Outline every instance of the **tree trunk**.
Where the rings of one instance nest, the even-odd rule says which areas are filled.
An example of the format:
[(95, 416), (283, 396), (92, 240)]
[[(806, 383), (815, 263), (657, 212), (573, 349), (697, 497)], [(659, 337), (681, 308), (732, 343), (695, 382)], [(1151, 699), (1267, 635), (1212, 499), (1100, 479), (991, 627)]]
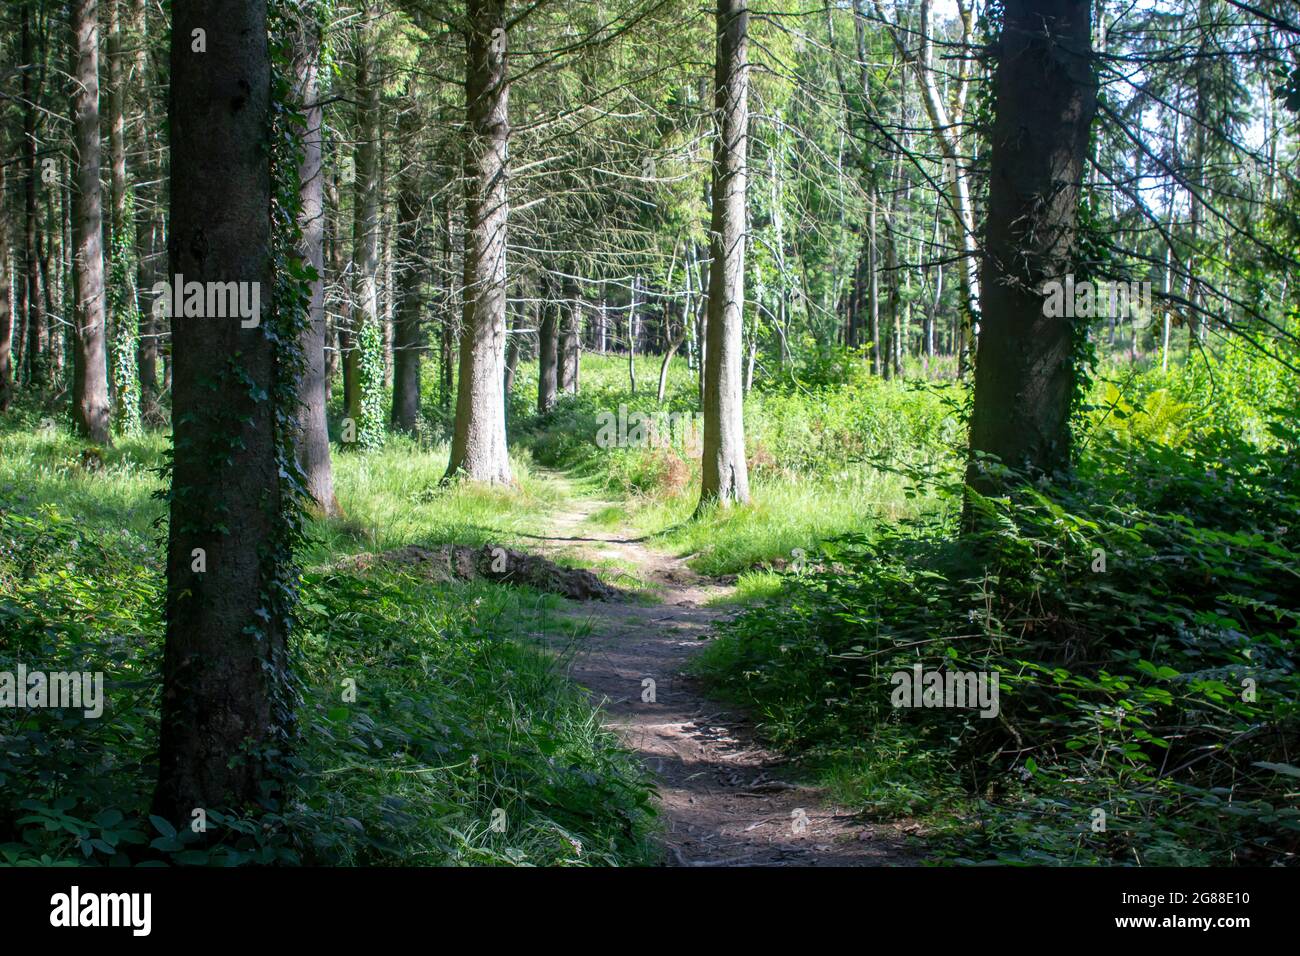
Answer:
[[(139, 91), (140, 109), (132, 145), (136, 156), (136, 183), (135, 228), (137, 291), (139, 295), (152, 288), (157, 277), (161, 232), (161, 212), (148, 208), (158, 191), (152, 187), (141, 187), (141, 180), (154, 179), (150, 156), (149, 131), (161, 125), (154, 123), (149, 108), (152, 99), (148, 87), (148, 29), (144, 0), (131, 0), (128, 46), (132, 48), (132, 80)], [(159, 398), (157, 369), (161, 326), (152, 312), (152, 303), (140, 299), (138, 303), (139, 329), (137, 368), (140, 384), (141, 421), (148, 427), (156, 427), (164, 422)], [(150, 201), (144, 201), (146, 190)]]
[[(963, 59), (956, 78), (956, 110), (951, 117), (938, 88), (930, 24), (932, 0), (920, 0), (918, 33), (920, 46), (915, 61), (916, 71), (921, 83), (922, 100), (938, 140), (952, 194), (949, 201), (960, 247), (964, 257), (960, 274), (962, 286), (958, 352), (961, 373), (967, 369), (976, 334), (975, 305), (982, 302), (975, 228), (975, 216), (968, 175), (962, 170), (967, 161), (962, 152), (962, 132), (964, 128), (964, 110), (969, 84), (969, 59)], [(963, 30), (963, 45), (970, 45), (973, 28), (973, 3), (957, 3)]]
[(635, 395), (637, 387), (635, 361), (637, 337), (639, 277), (634, 275), (631, 288), (627, 324), (628, 363), (630, 394)]
[(505, 0), (467, 0), (466, 17), (468, 23), (466, 77), (467, 131), (465, 182), (465, 207), (464, 298), (455, 425), (447, 477), (463, 475), (471, 480), (490, 483), (512, 482), (505, 432), (504, 395), (504, 357), (506, 333), (506, 269), (508, 106)]
[(563, 285), (564, 289), (564, 317), (560, 340), (559, 368), (557, 386), (560, 390), (572, 394), (577, 394), (579, 385), (582, 315), (581, 290), (576, 279), (565, 278)]
[(455, 328), (454, 251), (452, 204), (449, 198), (444, 207), (442, 236), (443, 242), (443, 289), (441, 299), (440, 341), (439, 345), (440, 373), (439, 393), (441, 407), (444, 413), (450, 410), (454, 378), (456, 332)]
[(38, 178), (36, 140), (38, 110), (37, 91), (43, 86), (44, 70), (43, 54), (38, 67), (34, 33), (37, 10), (36, 0), (26, 0), (21, 35), (23, 69), (22, 84), (24, 135), (24, 164), (26, 175), (24, 199), (25, 207), (24, 257), (27, 340), (25, 350), (26, 379), (34, 391), (47, 385), (46, 357), (47, 343), (46, 314), (41, 295), (39, 275), (40, 269), (37, 196)]
[(605, 292), (604, 282), (602, 280), (601, 289), (601, 296), (598, 315), (598, 344), (599, 350), (602, 355), (606, 354), (607, 348), (608, 322), (608, 301)]
[[(287, 545), (280, 535), (284, 497), (276, 407), (267, 394), (275, 388), (277, 370), (275, 341), (262, 326), (244, 328), (240, 318), (173, 318), (173, 458), (168, 548), (166, 634), (161, 708), (160, 773), (154, 811), (174, 823), (188, 824), (195, 808), (240, 807), (261, 798), (269, 767), (262, 748), (284, 748), (289, 719), (284, 673), (287, 636), (279, 559)], [(271, 82), (265, 0), (173, 0), (170, 63), (170, 272), (188, 281), (259, 283), (263, 322), (267, 319), (274, 281), (270, 229), (271, 190), (268, 145)], [(206, 29), (206, 53), (191, 52), (192, 30)]]
[(879, 198), (877, 193), (873, 188), (869, 216), (869, 234), (867, 264), (868, 274), (869, 316), (869, 330), (871, 338), (873, 372), (878, 376), (883, 375), (883, 357), (881, 351), (880, 318), (880, 295), (879, 284), (877, 211)]
[(517, 311), (512, 319), (507, 343), (506, 362), (504, 377), (504, 392), (507, 398), (506, 405), (508, 412), (509, 408), (508, 397), (513, 390), (521, 354), (520, 334), (522, 334), (521, 325), (524, 317)]
[(299, 168), (299, 224), (302, 232), (300, 254), (304, 263), (315, 270), (318, 278), (310, 285), (309, 318), (299, 338), (303, 353), (302, 372), (298, 387), (300, 403), (297, 457), (309, 494), (320, 515), (335, 516), (341, 513), (334, 489), (327, 418), (327, 392), (325, 366), (326, 319), (324, 305), (324, 208), (323, 204), (324, 178), (322, 159), (323, 111), (319, 101), (319, 68), (321, 29), (312, 7), (302, 12), (302, 22), (295, 25), (293, 60), (296, 99), (304, 121), (301, 129), (302, 153)]
[(553, 408), (557, 399), (558, 385), (559, 341), (559, 304), (556, 300), (555, 281), (549, 273), (544, 273), (541, 280), (542, 312), (539, 331), (538, 366), (538, 392), (537, 407), (538, 413), (544, 415)]
[(748, 124), (747, 0), (718, 0), (717, 19), (715, 106), (718, 127), (713, 151), (711, 244), (704, 407), (704, 427), (701, 506), (713, 501), (724, 505), (748, 502), (749, 494), (743, 425), (742, 332), (745, 269), (747, 128)]
[[(394, 429), (413, 435), (418, 432), (420, 409), (420, 378), (423, 343), (420, 323), (423, 303), (424, 268), (419, 246), (419, 224), (421, 201), (415, 164), (404, 164), (398, 178), (396, 255), (400, 262), (401, 287), (396, 305), (393, 334), (393, 392), (391, 422)], [(400, 142), (412, 149), (418, 127), (415, 106), (411, 104), (398, 122), (401, 130)]]
[(332, 392), (333, 383), (340, 370), (341, 362), (341, 329), (347, 324), (347, 315), (341, 291), (345, 283), (346, 266), (341, 221), (342, 209), (339, 186), (341, 163), (339, 157), (341, 153), (337, 140), (330, 144), (335, 156), (330, 176), (326, 184), (325, 209), (330, 211), (326, 220), (328, 265), (327, 290), (330, 282), (336, 283), (341, 292), (336, 297), (337, 306), (332, 316), (327, 312), (325, 375), (325, 390), (327, 401)]
[[(665, 397), (668, 374), (671, 361), (675, 354), (686, 339), (689, 322), (689, 296), (687, 296), (683, 309), (683, 321), (681, 331), (670, 343), (663, 357), (658, 379), (657, 402), (662, 405)], [(686, 270), (689, 278), (689, 263)]]
[[(4, 204), (0, 202), (0, 412), (7, 411), (13, 400), (13, 366), (12, 362), (13, 314), (10, 290), (8, 213)], [(0, 162), (0, 197), (5, 194), (5, 165)]]
[(100, 149), (98, 66), (98, 0), (73, 0), (72, 14), (75, 60), (73, 75), (72, 114), (76, 150), (74, 227), (76, 251), (74, 267), (75, 306), (73, 315), (75, 339), (73, 399), (74, 421), (79, 434), (98, 444), (108, 444), (111, 439), (105, 341), (105, 295), (102, 238), (102, 202), (100, 182)]
[(1090, 0), (1007, 0), (995, 80), (995, 117), (991, 137), (990, 184), (981, 288), (982, 331), (977, 354), (968, 483), (982, 492), (998, 484), (979, 456), (996, 456), (1007, 468), (1038, 475), (1068, 465), (1070, 450), (1068, 422), (1075, 381), (1071, 319), (1046, 315), (1044, 282), (1062, 282), (1073, 271), (1079, 202), (1090, 129), (1096, 105), (1096, 85), (1090, 53)]
[(373, 363), (375, 356), (366, 356), (367, 335), (378, 331), (379, 317), (378, 285), (380, 221), (379, 100), (378, 78), (371, 76), (370, 51), (365, 47), (369, 40), (364, 34), (360, 39), (356, 62), (356, 93), (358, 101), (358, 134), (360, 138), (356, 151), (353, 236), (354, 302), (344, 363), (346, 417), (352, 420), (359, 441), (371, 438), (369, 431), (378, 424), (367, 420), (366, 405), (369, 391), (380, 384), (371, 380), (376, 370), (362, 363)]

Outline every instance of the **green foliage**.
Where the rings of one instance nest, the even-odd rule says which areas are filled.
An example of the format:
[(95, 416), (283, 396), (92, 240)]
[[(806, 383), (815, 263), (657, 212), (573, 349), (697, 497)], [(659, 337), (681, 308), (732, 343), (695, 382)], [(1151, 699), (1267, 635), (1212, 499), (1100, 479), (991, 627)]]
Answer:
[[(146, 527), (114, 531), (87, 525), (48, 505), (33, 509), (0, 484), (0, 669), (103, 671), (107, 707), (99, 720), (57, 709), (0, 710), (0, 861), (9, 864), (247, 864), (306, 863), (603, 865), (648, 862), (649, 789), (635, 760), (617, 747), (580, 691), (565, 681), (561, 663), (526, 641), (529, 634), (563, 632), (550, 598), (492, 586), (448, 587), (389, 569), (365, 574), (323, 566), (305, 577), (297, 631), (302, 698), (296, 717), (301, 730), (291, 786), (280, 809), (250, 818), (209, 810), (204, 842), (185, 822), (156, 819), (147, 812), (156, 766), (164, 572)], [(356, 680), (356, 701), (343, 701), (343, 680)], [(492, 828), (494, 809), (505, 810), (505, 831)], [(85, 478), (82, 494), (95, 494), (99, 479)], [(142, 486), (127, 507), (140, 507)]]
[[(943, 854), (957, 861), (1164, 864), (1272, 863), (1291, 859), (1300, 845), (1292, 772), (1300, 725), (1296, 648), (1300, 635), (1300, 526), (1300, 473), (1294, 403), (1266, 417), (1270, 441), (1261, 450), (1228, 424), (1186, 448), (1174, 423), (1187, 412), (1152, 388), (1144, 412), (1126, 416), (1124, 433), (1096, 436), (1076, 475), (1064, 484), (1013, 488), (1000, 498), (976, 498), (980, 532), (955, 538), (953, 522), (934, 517), (832, 540), (768, 605), (742, 613), (702, 658), (699, 671), (714, 688), (754, 710), (772, 741), (800, 751), (838, 787), (879, 813), (930, 811), (941, 824)], [(1001, 711), (994, 720), (969, 709), (892, 707), (890, 676), (918, 664), (926, 670), (999, 673)], [(1106, 812), (1106, 829), (1094, 830), (1097, 809)], [(915, 798), (887, 799), (896, 787)]]
[[(746, 398), (744, 413), (753, 502), (745, 507), (711, 510), (692, 520), (698, 500), (702, 423), (696, 442), (685, 441), (683, 423), (696, 415), (696, 379), (680, 360), (670, 371), (669, 386), (662, 407), (651, 394), (628, 392), (625, 359), (585, 355), (581, 395), (563, 395), (548, 416), (522, 419), (513, 434), (541, 464), (566, 469), (624, 500), (611, 519), (630, 518), (636, 527), (679, 553), (696, 554), (693, 567), (710, 575), (743, 572), (763, 562), (789, 561), (795, 548), (811, 549), (822, 538), (862, 528), (880, 517), (894, 517), (934, 503), (909, 487), (908, 478), (949, 479), (957, 473), (961, 459), (963, 387), (958, 384), (885, 381), (870, 375), (860, 356), (828, 348), (783, 383), (752, 391)], [(620, 405), (626, 406), (629, 438), (634, 433), (633, 412), (658, 422), (656, 434), (666, 440), (668, 416), (679, 415), (672, 439), (630, 447), (601, 447), (601, 423), (618, 418)], [(516, 391), (535, 378), (521, 369)]]
[[(137, 358), (139, 317), (135, 284), (136, 259), (134, 243), (126, 230), (121, 230), (112, 237), (108, 294), (108, 305), (112, 321), (113, 339), (111, 351), (113, 392), (112, 423), (116, 434), (130, 436), (137, 435), (141, 428), (140, 401), (141, 397)], [(128, 188), (125, 195), (123, 222), (130, 222), (133, 216), (134, 192)]]
[(383, 341), (380, 329), (376, 323), (367, 322), (362, 325), (358, 338), (358, 386), (360, 398), (360, 416), (356, 424), (356, 444), (359, 449), (368, 450), (379, 448), (384, 443), (386, 422), (384, 412), (385, 401)]

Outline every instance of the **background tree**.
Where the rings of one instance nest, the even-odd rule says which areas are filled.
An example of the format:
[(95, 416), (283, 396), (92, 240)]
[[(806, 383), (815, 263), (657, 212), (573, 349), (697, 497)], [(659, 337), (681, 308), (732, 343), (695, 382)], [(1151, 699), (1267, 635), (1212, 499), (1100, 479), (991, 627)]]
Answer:
[(317, 8), (309, 3), (294, 22), (294, 52), (295, 94), (303, 119), (300, 131), (302, 157), (298, 172), (303, 262), (315, 270), (317, 277), (311, 282), (310, 319), (304, 330), (301, 345), (304, 355), (303, 376), (299, 386), (302, 405), (299, 417), (301, 436), (298, 446), (298, 459), (304, 474), (308, 493), (322, 514), (330, 517), (341, 512), (334, 490), (326, 408), (327, 396), (325, 369), (326, 321), (324, 305), (324, 168), (322, 162), (324, 123), (318, 78), (321, 40)]
[(75, 423), (80, 434), (101, 445), (111, 441), (105, 338), (105, 303), (102, 201), (100, 183), (100, 135), (98, 66), (99, 30), (97, 0), (76, 0), (72, 6), (75, 65), (73, 72), (72, 113), (76, 142), (75, 211), (73, 216), (76, 246), (74, 265), (75, 300), (74, 323), (75, 336), (73, 400)]

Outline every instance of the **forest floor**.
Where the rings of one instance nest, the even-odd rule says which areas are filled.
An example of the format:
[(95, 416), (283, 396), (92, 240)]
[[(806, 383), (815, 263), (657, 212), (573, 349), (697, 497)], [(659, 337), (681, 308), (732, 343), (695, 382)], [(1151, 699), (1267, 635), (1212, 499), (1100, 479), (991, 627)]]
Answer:
[(682, 558), (663, 553), (626, 529), (603, 530), (592, 519), (611, 505), (574, 492), (573, 484), (560, 473), (547, 474), (567, 491), (546, 535), (527, 536), (538, 553), (638, 581), (645, 588), (613, 601), (567, 602), (562, 614), (576, 620), (580, 637), (568, 673), (606, 713), (605, 725), (639, 756), (656, 780), (666, 864), (686, 866), (852, 866), (907, 865), (919, 862), (913, 843), (917, 825), (905, 820), (886, 824), (867, 822), (850, 810), (834, 806), (823, 791), (800, 782), (780, 756), (756, 742), (751, 720), (736, 709), (709, 699), (683, 670), (694, 653), (708, 640), (711, 627), (730, 613), (731, 606), (717, 600), (730, 594), (732, 587), (696, 574)]

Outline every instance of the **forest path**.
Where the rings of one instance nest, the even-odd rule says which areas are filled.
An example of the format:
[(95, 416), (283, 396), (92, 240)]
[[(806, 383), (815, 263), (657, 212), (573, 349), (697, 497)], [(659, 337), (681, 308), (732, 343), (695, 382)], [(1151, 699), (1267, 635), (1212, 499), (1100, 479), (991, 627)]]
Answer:
[[(865, 866), (915, 863), (902, 824), (865, 824), (850, 811), (832, 805), (824, 792), (784, 779), (781, 757), (756, 743), (750, 721), (736, 709), (709, 699), (681, 670), (702, 645), (713, 625), (733, 613), (734, 607), (705, 605), (732, 590), (695, 574), (682, 559), (661, 552), (622, 527), (614, 532), (592, 528), (590, 518), (611, 503), (582, 496), (561, 472), (544, 473), (566, 491), (566, 503), (554, 515), (550, 532), (531, 541), (537, 550), (597, 569), (612, 566), (648, 584), (661, 604), (632, 600), (567, 603), (561, 614), (586, 624), (587, 636), (579, 638), (569, 673), (607, 714), (605, 725), (642, 759), (657, 781), (667, 864), (687, 866)], [(653, 702), (644, 683), (647, 678), (653, 681)]]

